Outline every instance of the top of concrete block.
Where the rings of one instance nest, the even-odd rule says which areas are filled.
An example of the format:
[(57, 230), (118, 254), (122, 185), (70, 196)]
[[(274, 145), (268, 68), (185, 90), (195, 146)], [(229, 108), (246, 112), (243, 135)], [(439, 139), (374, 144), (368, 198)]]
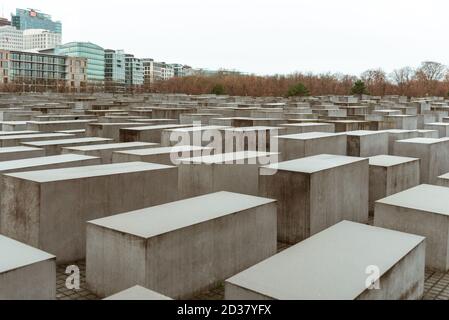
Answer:
[(306, 140), (324, 138), (338, 136), (343, 136), (346, 134), (342, 133), (336, 133), (316, 132), (307, 132), (309, 133), (305, 133), (286, 135), (278, 136), (279, 139), (283, 139), (302, 140)]
[(402, 258), (424, 241), (423, 237), (346, 221), (343, 221), (280, 253), (230, 278), (228, 282), (272, 298), (283, 300), (313, 300), (317, 299), (326, 300), (352, 300), (356, 298), (366, 290), (367, 267), (374, 265), (380, 269), (380, 277), (388, 271)]
[(92, 122), (97, 120), (89, 119), (87, 120), (65, 120), (47, 121), (27, 121), (28, 124), (63, 124), (80, 123), (87, 123)]
[(398, 140), (395, 142), (400, 143), (406, 143), (423, 144), (430, 144), (439, 143), (443, 141), (441, 139), (433, 138), (412, 138), (410, 139)]
[(382, 130), (385, 132), (396, 134), (409, 133), (415, 133), (416, 131), (417, 130), (412, 130), (396, 129), (391, 129), (387, 130)]
[(0, 136), (20, 135), (29, 134), (35, 134), (40, 132), (38, 131), (26, 130), (24, 131), (0, 131)]
[(231, 128), (228, 126), (221, 126), (212, 125), (208, 126), (193, 126), (178, 128), (165, 129), (168, 131), (181, 132), (206, 131), (204, 130), (222, 130), (227, 128)]
[(30, 134), (16, 135), (12, 135), (0, 136), (0, 140), (10, 140), (17, 139), (42, 138), (69, 138), (75, 136), (71, 134), (59, 133), (37, 133), (35, 134)]
[(7, 237), (0, 235), (0, 274), (6, 272), (36, 263), (51, 259), (55, 259), (55, 256), (52, 255)]
[(432, 123), (427, 123), (424, 125), (439, 126), (449, 126), (449, 123), (441, 122), (434, 122)]
[(390, 167), (410, 162), (418, 161), (421, 159), (417, 158), (405, 157), (398, 156), (382, 155), (378, 155), (369, 158), (369, 165), (372, 166)]
[(308, 122), (304, 123), (292, 123), (280, 124), (280, 126), (293, 127), (303, 127), (318, 126), (322, 126), (326, 127), (333, 126), (333, 124), (331, 123), (327, 123), (311, 122)]
[(109, 143), (107, 144), (89, 145), (73, 147), (67, 147), (63, 149), (69, 150), (84, 151), (104, 150), (113, 149), (126, 148), (130, 148), (137, 147), (135, 148), (144, 147), (148, 147), (148, 148), (159, 145), (158, 143), (136, 142), (125, 142), (121, 143)]
[(362, 130), (357, 130), (353, 131), (349, 131), (345, 133), (349, 136), (362, 136), (375, 135), (388, 134), (385, 132), (380, 131)]
[(121, 214), (95, 220), (87, 222), (95, 225), (144, 238), (148, 238), (167, 233), (172, 231), (218, 218), (231, 214), (271, 203), (275, 203), (276, 200), (229, 192), (217, 192), (193, 198), (178, 201)]
[(85, 143), (96, 142), (105, 142), (112, 141), (114, 140), (109, 138), (91, 137), (86, 137), (84, 138), (60, 139), (56, 140), (48, 140), (40, 141), (26, 142), (22, 144), (27, 145), (39, 147), (40, 147), (66, 144), (64, 145), (71, 144)]
[(151, 155), (171, 153), (175, 153), (206, 150), (211, 150), (211, 148), (205, 147), (185, 145), (183, 146), (164, 147), (152, 148), (138, 149), (132, 150), (120, 151), (116, 151), (116, 153), (129, 154), (134, 155), (138, 155), (142, 156)]
[(276, 130), (280, 130), (285, 129), (280, 127), (274, 126), (252, 126), (250, 127), (227, 127), (224, 129), (222, 130), (226, 131), (239, 132), (239, 131), (243, 132), (250, 131), (265, 131)]
[[(173, 168), (177, 167), (143, 162), (127, 162), (125, 163), (119, 163), (99, 165), (78, 167), (59, 169), (45, 170), (25, 172), (4, 175), (21, 179), (33, 181), (41, 183), (66, 180), (113, 175), (140, 172), (152, 170), (156, 170)], [(74, 154), (68, 154), (72, 156)]]
[(190, 127), (193, 125), (191, 124), (182, 125), (180, 124), (163, 124), (159, 125), (154, 125), (142, 126), (127, 128), (122, 128), (125, 130), (139, 131), (152, 130), (159, 130), (170, 129), (186, 127)]
[(243, 160), (251, 159), (268, 157), (272, 156), (279, 155), (279, 153), (270, 152), (248, 151), (242, 151), (238, 152), (235, 152), (219, 154), (209, 155), (205, 155), (197, 157), (185, 158), (180, 159), (181, 164), (238, 164), (238, 161), (242, 161), (242, 164), (246, 162)]
[(159, 293), (153, 291), (143, 287), (137, 285), (135, 286), (115, 294), (103, 299), (104, 300), (117, 300), (121, 301), (128, 300), (172, 300), (172, 299)]
[(36, 151), (42, 150), (44, 149), (39, 148), (23, 146), (17, 146), (15, 147), (6, 147), (0, 148), (0, 154), (5, 153), (19, 152)]
[(423, 211), (445, 215), (449, 215), (449, 188), (445, 187), (423, 184), (413, 188), (403, 191), (375, 202), (378, 203)]
[(369, 162), (367, 158), (354, 157), (335, 155), (322, 154), (314, 156), (276, 163), (268, 166), (262, 167), (263, 169), (274, 170), (288, 171), (304, 173), (313, 173), (333, 168), (350, 164), (362, 161), (366, 161)]
[(52, 156), (23, 159), (4, 161), (0, 162), (0, 172), (4, 172), (14, 170), (25, 169), (39, 166), (52, 165), (81, 161), (85, 160), (100, 159), (97, 157), (90, 156), (71, 154), (66, 154), (62, 155), (58, 155)]

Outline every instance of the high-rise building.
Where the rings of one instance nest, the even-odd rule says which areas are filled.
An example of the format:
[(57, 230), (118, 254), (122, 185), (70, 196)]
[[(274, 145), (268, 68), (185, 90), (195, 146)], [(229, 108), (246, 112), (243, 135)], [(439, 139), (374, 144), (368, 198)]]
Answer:
[(15, 27), (9, 26), (4, 26), (0, 27), (0, 49), (11, 50), (23, 50), (23, 33), (21, 30), (17, 30)]
[(12, 15), (11, 24), (15, 27), (20, 30), (33, 29), (43, 29), (51, 31), (57, 33), (62, 33), (62, 25), (60, 21), (53, 21), (51, 15), (46, 14), (34, 9), (16, 9), (16, 14)]
[(78, 91), (85, 85), (86, 79), (86, 59), (62, 56), (58, 55), (8, 50), (0, 50), (0, 84), (15, 84), (23, 87), (23, 90), (41, 91), (50, 89), (57, 90), (64, 88), (73, 91)]
[(30, 49), (41, 50), (51, 49), (61, 44), (61, 34), (53, 32), (43, 29), (28, 29), (23, 31), (23, 49), (26, 50), (32, 50)]
[(113, 82), (117, 84), (125, 84), (126, 79), (125, 74), (125, 54), (123, 50), (114, 50), (107, 49), (105, 52), (105, 82)]
[(8, 19), (1, 17), (0, 18), (0, 27), (3, 26), (10, 26), (11, 24), (11, 23)]
[(129, 86), (140, 86), (144, 84), (144, 69), (143, 65), (142, 60), (134, 57), (134, 55), (130, 54), (126, 54), (125, 57), (125, 67), (126, 85)]
[(103, 83), (105, 76), (105, 52), (103, 48), (95, 44), (88, 42), (72, 42), (56, 47), (55, 52), (56, 54), (65, 56), (85, 58), (87, 59), (87, 82), (99, 82)]

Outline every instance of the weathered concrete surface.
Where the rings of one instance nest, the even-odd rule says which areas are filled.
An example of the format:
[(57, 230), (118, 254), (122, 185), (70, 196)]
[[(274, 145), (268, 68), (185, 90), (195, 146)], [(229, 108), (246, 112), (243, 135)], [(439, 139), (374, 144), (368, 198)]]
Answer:
[(6, 161), (31, 158), (40, 157), (41, 157), (45, 155), (45, 150), (41, 148), (28, 147), (24, 146), (18, 146), (16, 147), (8, 147), (0, 148), (0, 162), (2, 161)]
[(229, 153), (213, 155), (209, 156), (205, 155), (198, 157), (181, 159), (178, 169), (178, 188), (180, 200), (182, 199), (219, 191), (225, 191), (241, 193), (253, 195), (258, 195), (259, 175), (259, 167), (270, 163), (277, 162), (279, 154), (275, 153), (248, 151), (244, 152)]
[(89, 222), (87, 226), (87, 282), (91, 290), (100, 296), (107, 296), (136, 284), (144, 286), (162, 294), (177, 299), (190, 297), (267, 258), (276, 252), (276, 204), (275, 200), (225, 192), (221, 192), (165, 204)]
[(56, 297), (56, 265), (54, 256), (4, 236), (0, 235), (0, 300), (54, 300)]
[(368, 223), (368, 211), (369, 183), (368, 178), (369, 174), (368, 159), (333, 155), (320, 155), (273, 164), (260, 169), (261, 174), (259, 178), (259, 196), (273, 198), (278, 200), (278, 240), (285, 243), (293, 244), (303, 240), (343, 220), (348, 220), (363, 223)]
[(112, 163), (112, 159), (114, 151), (136, 150), (152, 148), (158, 147), (160, 145), (155, 143), (135, 142), (129, 142), (125, 143), (114, 143), (102, 144), (86, 145), (75, 147), (62, 147), (62, 154), (67, 154), (69, 153), (76, 154), (93, 156), (101, 158), (103, 164), (108, 164)]
[(149, 206), (177, 200), (177, 167), (139, 162), (124, 163), (16, 173), (4, 175), (1, 184), (3, 192), (1, 199), (1, 207), (2, 220), (0, 232), (10, 237), (42, 249), (56, 255), (59, 262), (69, 262), (83, 259), (85, 255), (85, 221)]
[(158, 125), (142, 126), (142, 125), (135, 127), (126, 127), (120, 129), (120, 142), (132, 142), (139, 141), (144, 142), (161, 143), (161, 138), (163, 130), (178, 128), (189, 127), (192, 125), (161, 124), (163, 125)]
[(449, 172), (449, 139), (414, 138), (416, 139), (409, 139), (396, 141), (394, 147), (394, 155), (407, 157), (420, 158), (420, 182), (423, 183), (436, 184), (439, 176), (448, 172)]
[(370, 170), (369, 175), (369, 206), (370, 214), (374, 215), (374, 205), (375, 201), (382, 199), (388, 196), (416, 186), (420, 184), (420, 159), (414, 158), (400, 157), (384, 155), (381, 155), (369, 158), (369, 166)]
[(106, 138), (92, 137), (87, 137), (85, 138), (76, 138), (66, 139), (50, 140), (27, 142), (22, 142), (23, 145), (31, 147), (41, 148), (45, 150), (45, 155), (48, 156), (57, 155), (61, 154), (64, 147), (77, 146), (104, 144), (112, 143), (113, 139)]
[(281, 157), (284, 161), (322, 154), (346, 155), (347, 151), (347, 136), (343, 134), (325, 133), (317, 132), (311, 132), (302, 134), (278, 136), (279, 151), (281, 152)]
[(203, 155), (208, 155), (212, 153), (213, 149), (196, 146), (177, 146), (173, 147), (162, 147), (123, 151), (117, 151), (113, 152), (112, 161), (114, 163), (138, 161), (171, 165), (179, 165), (180, 159), (184, 158), (199, 157)]
[[(230, 300), (264, 300), (268, 299), (287, 300), (389, 300), (418, 299), (422, 297), (424, 290), (425, 238), (418, 236), (344, 221), (230, 278), (225, 282), (225, 299)], [(370, 290), (366, 283), (373, 270), (369, 266), (377, 266), (379, 273), (372, 278), (373, 282), (380, 281), (380, 290)]]
[(449, 249), (448, 245), (449, 241), (449, 203), (447, 200), (449, 197), (449, 188), (423, 184), (377, 201), (375, 205), (374, 225), (377, 226), (409, 233), (420, 235), (426, 237), (426, 267), (444, 272), (449, 269)]
[(73, 135), (69, 134), (57, 133), (38, 133), (34, 134), (11, 135), (0, 136), (0, 147), (8, 147), (19, 146), (21, 143), (35, 141), (39, 141), (59, 139), (66, 139), (73, 138)]
[(380, 131), (369, 131), (364, 130), (360, 131), (353, 131), (347, 132), (347, 155), (357, 157), (369, 157), (379, 155), (383, 155), (388, 154), (388, 150), (389, 136), (387, 132)]

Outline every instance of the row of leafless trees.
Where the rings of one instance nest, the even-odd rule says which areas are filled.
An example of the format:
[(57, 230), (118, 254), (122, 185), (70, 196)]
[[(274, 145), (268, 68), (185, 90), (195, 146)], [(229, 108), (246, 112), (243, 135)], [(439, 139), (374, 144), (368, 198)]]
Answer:
[(349, 94), (354, 82), (359, 79), (364, 81), (369, 93), (373, 95), (387, 95), (391, 94), (411, 96), (426, 96), (430, 95), (443, 96), (448, 96), (449, 90), (449, 71), (446, 66), (438, 62), (426, 61), (417, 68), (405, 67), (394, 70), (390, 75), (381, 69), (373, 69), (363, 72), (359, 77), (341, 74), (328, 74), (297, 73), (289, 75), (262, 76), (246, 75), (218, 75), (210, 77), (202, 76), (195, 76), (180, 78), (174, 78), (157, 83), (150, 88), (153, 92), (199, 94), (210, 93), (217, 84), (223, 85), (227, 94), (247, 96), (284, 96), (290, 87), (300, 82), (304, 84), (312, 95), (320, 95), (335, 94), (342, 95)]
[[(441, 63), (429, 61), (425, 61), (417, 68), (405, 67), (394, 70), (390, 75), (381, 69), (371, 69), (364, 72), (358, 77), (350, 75), (325, 73), (327, 74), (297, 73), (289, 75), (283, 75), (265, 76), (218, 74), (214, 76), (207, 76), (201, 75), (170, 79), (165, 81), (160, 81), (150, 85), (138, 86), (124, 88), (113, 83), (88, 83), (74, 91), (89, 93), (100, 92), (125, 93), (140, 93), (147, 92), (170, 93), (203, 94), (211, 93), (214, 87), (218, 85), (222, 86), (226, 94), (244, 96), (285, 96), (291, 86), (300, 83), (304, 84), (311, 95), (326, 95), (330, 94), (345, 95), (349, 94), (355, 81), (360, 79), (364, 82), (370, 94), (379, 96), (392, 94), (418, 97), (423, 96), (449, 96), (449, 69)], [(38, 81), (23, 79), (19, 79), (8, 84), (0, 85), (0, 92), (42, 92), (46, 91), (61, 92), (74, 92), (73, 88), (68, 88), (64, 81)]]

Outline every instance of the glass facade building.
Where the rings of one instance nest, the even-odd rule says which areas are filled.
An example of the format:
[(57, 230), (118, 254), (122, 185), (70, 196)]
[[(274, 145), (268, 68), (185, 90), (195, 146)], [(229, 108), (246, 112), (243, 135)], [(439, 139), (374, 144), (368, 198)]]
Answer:
[(105, 50), (101, 47), (92, 43), (88, 42), (72, 42), (57, 47), (55, 50), (56, 54), (65, 56), (85, 58), (87, 59), (87, 81), (92, 82), (104, 82), (105, 78)]
[(125, 54), (123, 50), (109, 50), (105, 50), (105, 81), (114, 82), (118, 84), (125, 84)]
[(144, 69), (143, 64), (141, 59), (136, 58), (131, 54), (126, 54), (125, 57), (125, 65), (126, 85), (129, 86), (140, 86), (144, 84)]
[(47, 14), (37, 11), (33, 9), (16, 9), (16, 15), (12, 15), (11, 24), (15, 27), (20, 30), (33, 29), (43, 29), (51, 31), (57, 33), (62, 33), (62, 25), (60, 21), (53, 21), (51, 16)]

